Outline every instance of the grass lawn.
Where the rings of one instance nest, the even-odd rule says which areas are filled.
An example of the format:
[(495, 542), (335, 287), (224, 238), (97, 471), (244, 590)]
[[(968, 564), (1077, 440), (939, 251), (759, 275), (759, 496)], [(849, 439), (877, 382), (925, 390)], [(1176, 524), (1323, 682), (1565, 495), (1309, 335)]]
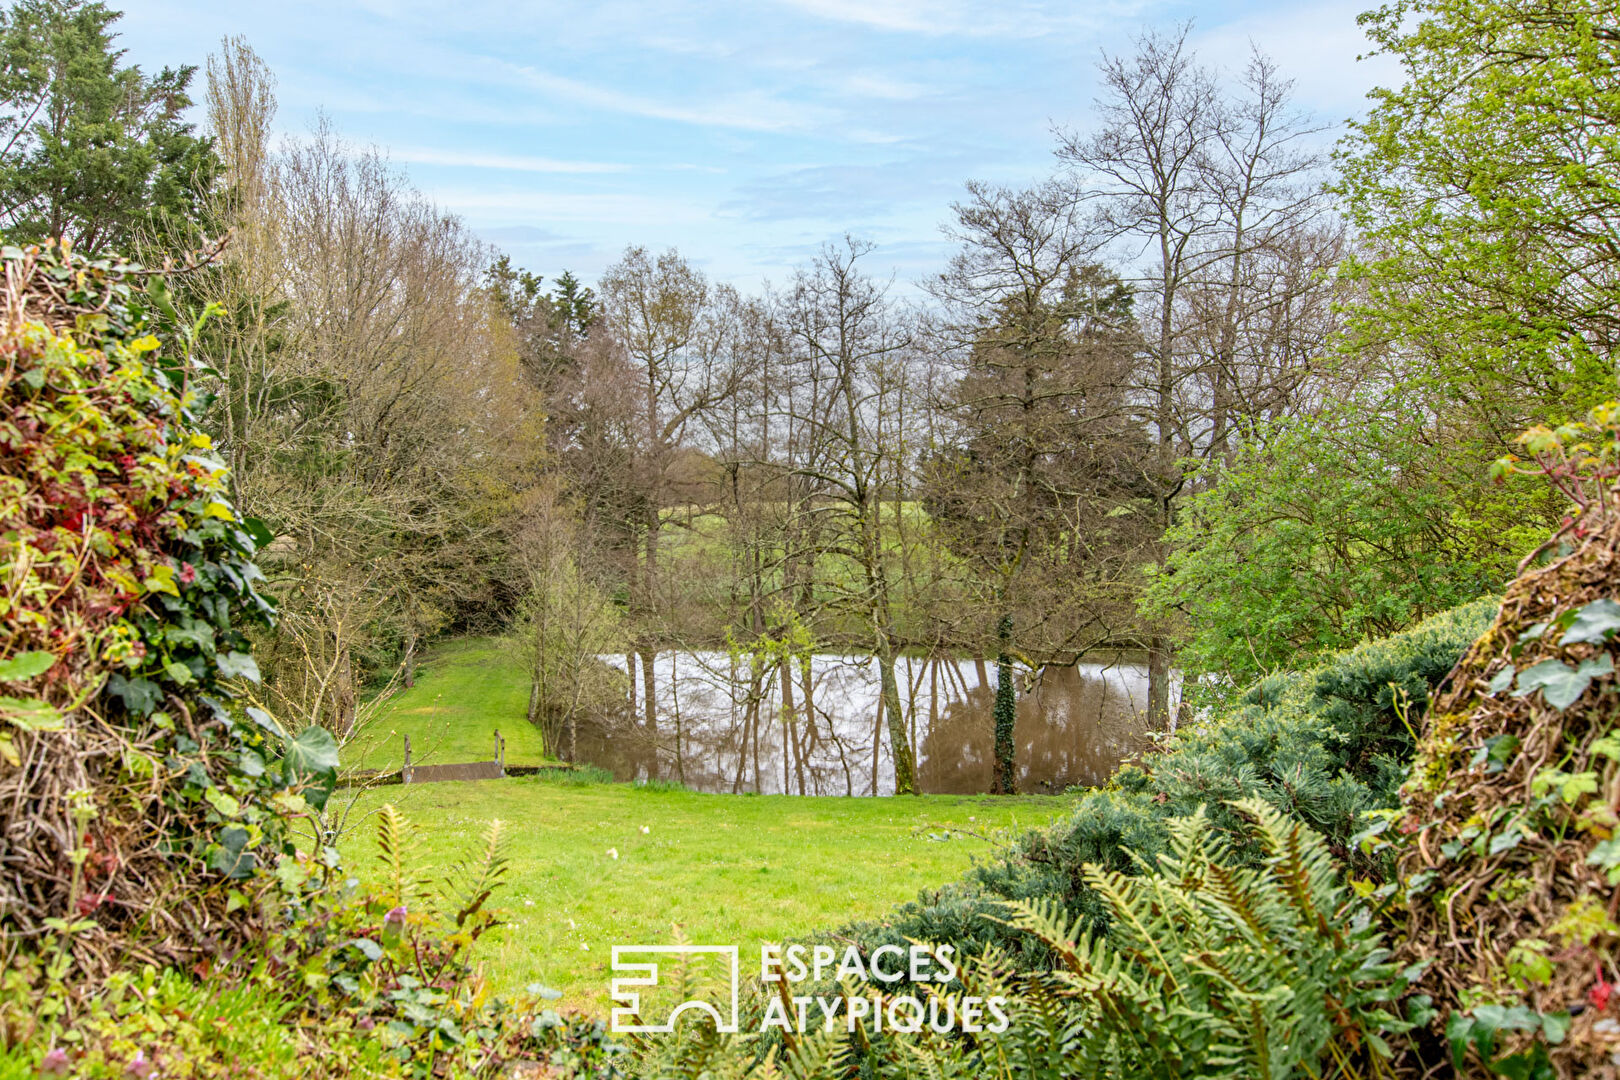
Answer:
[(410, 735), (413, 761), (424, 764), (488, 761), (494, 756), (494, 732), (498, 729), (507, 741), (508, 765), (534, 765), (547, 760), (540, 731), (526, 720), (528, 679), (523, 663), (496, 639), (471, 637), (450, 640), (431, 649), (418, 665), (415, 687), (397, 692), (346, 747), (345, 763), (373, 768), (394, 768), (402, 762), (403, 736)]
[[(706, 795), (675, 789), (582, 781), (579, 777), (525, 777), (494, 781), (394, 787), (366, 795), (363, 808), (391, 801), (420, 828), (420, 865), (438, 871), (472, 848), (492, 817), (508, 823), (510, 868), (494, 904), (504, 909), (509, 924), (483, 940), (483, 956), (497, 988), (515, 988), (536, 981), (564, 992), (564, 1003), (606, 1011), (612, 945), (669, 944), (675, 923), (694, 944), (740, 944), (745, 972), (757, 959), (757, 944), (835, 927), (849, 920), (873, 916), (959, 874), (1007, 834), (1047, 823), (1071, 804), (1069, 798), (939, 796), (880, 798)], [(375, 864), (374, 830), (367, 820), (344, 840), (345, 860), (364, 877)]]

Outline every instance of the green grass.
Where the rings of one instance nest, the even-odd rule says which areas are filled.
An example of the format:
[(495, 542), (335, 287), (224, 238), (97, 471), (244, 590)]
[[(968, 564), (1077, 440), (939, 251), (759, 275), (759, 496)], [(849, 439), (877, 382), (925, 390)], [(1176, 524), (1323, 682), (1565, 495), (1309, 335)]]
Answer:
[[(851, 920), (874, 917), (922, 890), (951, 881), (1003, 837), (1045, 824), (1073, 803), (1068, 797), (965, 797), (845, 798), (733, 796), (537, 777), (387, 788), (364, 796), (362, 810), (391, 801), (420, 827), (419, 864), (436, 872), (470, 851), (492, 817), (507, 823), (511, 861), (506, 886), (495, 896), (509, 923), (481, 943), (481, 956), (497, 989), (513, 989), (536, 981), (564, 992), (564, 1002), (601, 1011), (607, 1008), (611, 946), (670, 943), (674, 924), (695, 944), (740, 944), (745, 968), (757, 961), (757, 944), (831, 929)], [(373, 826), (366, 820), (343, 840), (346, 861), (364, 876), (376, 865)]]
[(435, 764), (486, 761), (494, 756), (494, 733), (498, 729), (507, 741), (508, 765), (533, 765), (548, 761), (540, 731), (526, 720), (528, 681), (523, 662), (497, 639), (473, 637), (449, 640), (428, 651), (418, 667), (415, 687), (395, 693), (346, 747), (345, 763), (372, 768), (393, 768), (401, 763), (404, 736), (410, 736), (414, 762)]

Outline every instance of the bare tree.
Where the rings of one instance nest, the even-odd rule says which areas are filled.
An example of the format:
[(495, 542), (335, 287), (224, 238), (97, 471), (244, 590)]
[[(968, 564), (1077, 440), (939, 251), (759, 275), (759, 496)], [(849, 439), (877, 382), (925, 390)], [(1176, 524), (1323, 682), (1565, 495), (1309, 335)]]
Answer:
[(907, 365), (914, 360), (912, 332), (880, 286), (859, 272), (858, 261), (872, 246), (847, 238), (842, 248), (829, 246), (795, 280), (781, 318), (805, 392), (794, 408), (815, 443), (794, 471), (815, 482), (814, 513), (822, 520), (821, 552), (848, 560), (856, 575), (853, 581), (824, 580), (824, 587), (844, 590), (846, 602), (863, 616), (871, 652), (879, 665), (881, 710), (886, 720), (898, 794), (917, 794), (916, 769), (894, 672), (900, 646), (894, 625), (891, 522), (885, 518), (885, 486), (894, 484), (904, 470), (904, 440), (897, 418), (909, 389)]
[(195, 286), (225, 308), (203, 344), (219, 373), (210, 423), (229, 462), (240, 506), (268, 522), (278, 537), (262, 560), (282, 601), (283, 625), (260, 649), (269, 692), (289, 713), (348, 737), (357, 726), (360, 681), (402, 655), (408, 682), (419, 639), (514, 587), (517, 572), (505, 554), (544, 443), (541, 412), (524, 382), (512, 332), (481, 283), (486, 250), (472, 235), (421, 197), (379, 156), (345, 144), (323, 124), (309, 138), (275, 151), (268, 144), (274, 85), (262, 63), (240, 41), (228, 41), (209, 66), (210, 125), (229, 171), (216, 208), (234, 234), (225, 258)]
[(637, 624), (637, 645), (644, 683), (643, 704), (648, 735), (656, 734), (657, 718), (653, 661), (659, 640), (660, 592), (660, 544), (679, 447), (696, 416), (728, 393), (732, 385), (727, 369), (713, 349), (702, 347), (713, 340), (711, 288), (707, 280), (672, 249), (654, 258), (643, 248), (632, 248), (600, 278), (603, 326), (613, 343), (623, 351), (640, 393), (633, 461), (640, 559), (639, 574), (632, 574), (632, 616)]
[[(1226, 455), (1238, 403), (1289, 391), (1299, 369), (1278, 371), (1274, 353), (1251, 363), (1244, 347), (1269, 343), (1247, 337), (1250, 329), (1265, 325), (1267, 313), (1296, 304), (1298, 290), (1321, 286), (1310, 274), (1258, 274), (1268, 255), (1329, 254), (1334, 245), (1300, 246), (1297, 241), (1324, 209), (1313, 173), (1319, 161), (1306, 147), (1314, 129), (1288, 105), (1289, 87), (1262, 56), (1252, 59), (1235, 95), (1225, 92), (1211, 71), (1199, 65), (1187, 44), (1189, 26), (1169, 35), (1145, 34), (1132, 56), (1106, 56), (1100, 66), (1105, 94), (1096, 106), (1100, 124), (1088, 134), (1064, 134), (1058, 152), (1077, 198), (1094, 207), (1094, 229), (1135, 267), (1142, 363), (1133, 387), (1133, 403), (1153, 434), (1155, 450), (1142, 474), (1154, 493), (1153, 527), (1168, 530), (1193, 473), (1189, 461)], [(1148, 656), (1150, 722), (1169, 727), (1170, 648), (1164, 627), (1151, 624), (1143, 629)], [(1265, 391), (1245, 380), (1245, 374), (1266, 377)], [(1279, 299), (1273, 287), (1280, 284), (1297, 292)], [(1160, 545), (1153, 559), (1162, 565), (1167, 554)]]

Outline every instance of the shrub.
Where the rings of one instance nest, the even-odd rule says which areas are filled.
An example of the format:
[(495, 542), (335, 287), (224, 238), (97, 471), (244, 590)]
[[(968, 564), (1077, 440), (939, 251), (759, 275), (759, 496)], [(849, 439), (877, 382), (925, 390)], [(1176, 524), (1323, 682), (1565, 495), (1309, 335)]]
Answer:
[[(235, 949), (250, 934), (252, 871), (284, 847), (284, 814), (308, 801), (318, 805), (333, 780), (334, 747), (322, 731), (285, 740), (268, 715), (234, 706), (232, 685), (258, 675), (242, 629), (271, 616), (250, 557), (267, 536), (258, 524), (238, 518), (225, 493), (223, 466), (208, 456), (210, 442), (193, 424), (188, 330), (177, 326), (161, 277), (115, 260), (87, 260), (49, 243), (42, 248), (3, 250), (6, 284), (0, 311), (0, 615), (0, 894), (0, 963), (16, 968), (21, 952), (49, 952), (42, 976), (59, 992), (73, 963), (80, 981), (134, 961), (176, 961)], [(26, 1024), (48, 1016), (67, 996), (56, 991), (20, 1018)]]
[(994, 921), (999, 901), (1053, 901), (1066, 915), (1106, 929), (1109, 910), (1085, 878), (1087, 865), (1129, 875), (1167, 849), (1170, 821), (1208, 806), (1211, 824), (1228, 838), (1240, 858), (1257, 858), (1259, 853), (1231, 803), (1255, 798), (1318, 830), (1334, 854), (1349, 861), (1363, 812), (1393, 806), (1414, 746), (1412, 723), (1430, 695), (1490, 618), (1496, 603), (1486, 598), (1442, 614), (1402, 634), (1361, 645), (1310, 671), (1272, 676), (1249, 690), (1232, 710), (1174, 736), (1162, 751), (1123, 767), (1106, 787), (1087, 793), (1071, 815), (1049, 828), (1026, 835), (1006, 858), (975, 868), (962, 881), (925, 894), (883, 920), (846, 929), (870, 946), (910, 939), (950, 941), (969, 953), (994, 943), (1035, 969), (1053, 962), (1048, 949)]
[(1169, 822), (1169, 849), (1151, 863), (1139, 857), (1136, 876), (1088, 866), (1087, 884), (1107, 901), (1113, 933), (1101, 935), (1082, 918), (1070, 922), (1055, 902), (1017, 903), (1011, 925), (1033, 933), (1059, 956), (1055, 982), (1078, 1013), (1077, 1024), (1084, 1032), (1066, 1063), (1067, 1074), (1166, 1077), (1359, 1075), (1359, 1061), (1394, 1056), (1385, 1036), (1411, 1027), (1392, 1010), (1401, 980), (1367, 911), (1352, 898), (1323, 839), (1261, 800), (1250, 799), (1228, 808), (1252, 819), (1263, 857), (1257, 867), (1242, 866), (1204, 812)]
[[(1546, 1077), (1611, 1075), (1620, 1046), (1620, 1001), (1613, 1001), (1620, 931), (1615, 921), (1616, 885), (1620, 883), (1620, 738), (1615, 732), (1620, 693), (1613, 674), (1620, 651), (1620, 509), (1615, 506), (1615, 484), (1620, 478), (1620, 403), (1596, 409), (1586, 423), (1530, 431), (1523, 441), (1544, 472), (1578, 507), (1547, 546), (1556, 557), (1522, 575), (1509, 587), (1497, 618), (1460, 663), (1448, 691), (1434, 703), (1401, 805), (1367, 846), (1389, 842), (1400, 851), (1399, 874), (1380, 894), (1392, 900), (1391, 919), (1407, 933), (1406, 958), (1428, 967), (1423, 986), (1438, 1007), (1424, 1065), (1486, 1074)], [(1509, 459), (1503, 471), (1525, 469)]]

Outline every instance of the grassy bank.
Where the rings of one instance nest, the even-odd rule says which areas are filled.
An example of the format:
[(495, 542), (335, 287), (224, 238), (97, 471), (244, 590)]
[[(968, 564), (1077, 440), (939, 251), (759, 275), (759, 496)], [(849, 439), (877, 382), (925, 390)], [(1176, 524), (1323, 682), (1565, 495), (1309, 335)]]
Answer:
[[(506, 885), (494, 902), (507, 913), (508, 924), (482, 946), (489, 973), (499, 987), (517, 987), (536, 981), (563, 991), (566, 1003), (605, 1008), (611, 946), (669, 943), (676, 924), (691, 942), (741, 945), (747, 958), (757, 944), (834, 927), (852, 919), (871, 918), (965, 871), (975, 855), (988, 854), (1001, 833), (1043, 825), (1073, 803), (1064, 797), (991, 798), (946, 796), (872, 799), (732, 796), (554, 778), (513, 778), (499, 781), (395, 787), (364, 797), (362, 810), (390, 800), (419, 826), (418, 864), (434, 876), (470, 849), (492, 817), (507, 822), (511, 862)], [(365, 821), (344, 842), (346, 861), (365, 875), (376, 865), (373, 827)]]
[(548, 760), (540, 731), (526, 721), (528, 676), (522, 661), (499, 638), (473, 637), (449, 640), (433, 648), (420, 663), (414, 688), (397, 690), (345, 749), (346, 764), (392, 769), (401, 763), (404, 736), (410, 736), (414, 762), (439, 764), (490, 760), (494, 752), (494, 733), (498, 730), (507, 740), (507, 764), (534, 765)]

